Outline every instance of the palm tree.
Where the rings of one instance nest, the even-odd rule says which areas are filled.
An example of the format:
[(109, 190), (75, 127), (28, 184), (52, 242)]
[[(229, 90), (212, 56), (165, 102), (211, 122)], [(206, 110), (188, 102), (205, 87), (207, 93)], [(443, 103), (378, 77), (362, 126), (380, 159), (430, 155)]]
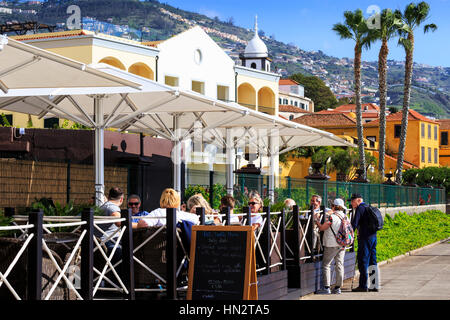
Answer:
[(354, 54), (354, 88), (355, 92), (356, 114), (358, 138), (359, 160), (360, 167), (363, 171), (363, 177), (366, 178), (366, 164), (364, 148), (364, 139), (362, 122), (361, 101), (361, 56), (363, 48), (370, 48), (371, 43), (375, 40), (375, 36), (369, 28), (364, 17), (361, 9), (358, 9), (353, 12), (349, 11), (344, 11), (345, 22), (335, 24), (332, 29), (334, 31), (339, 35), (341, 39), (351, 39), (355, 41)]
[(379, 84), (380, 106), (380, 115), (379, 122), (380, 120), (379, 135), (379, 152), (378, 171), (381, 178), (384, 178), (385, 165), (384, 158), (385, 158), (386, 124), (386, 109), (387, 87), (387, 58), (389, 53), (388, 42), (397, 34), (399, 30), (405, 30), (406, 27), (402, 20), (397, 17), (392, 11), (391, 9), (384, 9), (381, 14), (380, 19), (380, 28), (375, 30), (376, 36), (381, 40), (382, 44), (379, 52), (378, 67)]
[[(408, 5), (403, 13), (398, 10), (395, 11), (396, 16), (401, 19), (406, 24), (406, 28), (399, 30), (400, 39), (399, 40), (399, 44), (403, 46), (406, 55), (405, 60), (404, 93), (403, 98), (401, 132), (398, 153), (397, 167), (398, 173), (396, 179), (397, 184), (402, 182), (402, 173), (406, 141), (408, 121), (409, 107), (410, 101), (411, 83), (413, 68), (414, 35), (414, 31), (423, 23), (428, 19), (429, 11), (430, 8), (427, 2), (420, 2), (419, 4), (411, 3)], [(435, 31), (438, 27), (434, 24), (428, 24), (424, 26), (424, 33), (430, 31)]]

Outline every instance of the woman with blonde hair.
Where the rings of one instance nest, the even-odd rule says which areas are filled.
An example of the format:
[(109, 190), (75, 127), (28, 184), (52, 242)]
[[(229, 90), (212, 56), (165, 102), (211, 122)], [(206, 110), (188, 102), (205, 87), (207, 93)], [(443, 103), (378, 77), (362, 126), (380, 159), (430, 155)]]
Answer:
[(194, 224), (199, 224), (199, 220), (198, 216), (179, 210), (179, 208), (181, 201), (180, 197), (177, 191), (170, 188), (166, 188), (162, 193), (160, 200), (160, 208), (151, 211), (146, 217), (139, 220), (138, 227), (142, 227), (161, 226), (166, 225), (166, 208), (176, 208), (177, 221), (182, 220), (188, 221)]
[(188, 209), (191, 214), (196, 214), (196, 208), (201, 207), (205, 208), (205, 214), (210, 216), (205, 219), (207, 224), (211, 222), (213, 222), (216, 224), (221, 224), (221, 221), (218, 216), (210, 217), (215, 213), (214, 209), (212, 209), (210, 205), (206, 200), (201, 193), (197, 193), (190, 197), (187, 202), (187, 207)]
[(249, 195), (249, 199), (248, 204), (250, 208), (251, 214), (251, 225), (255, 228), (259, 228), (262, 224), (263, 219), (262, 218), (260, 214), (257, 214), (262, 211), (263, 205), (263, 201), (257, 191), (251, 191)]

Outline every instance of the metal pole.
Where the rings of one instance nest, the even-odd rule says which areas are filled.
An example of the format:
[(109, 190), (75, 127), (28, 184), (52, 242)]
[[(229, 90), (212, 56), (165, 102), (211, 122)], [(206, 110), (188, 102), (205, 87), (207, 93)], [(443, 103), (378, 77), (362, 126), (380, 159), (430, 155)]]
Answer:
[(226, 222), (225, 225), (229, 226), (231, 224), (230, 207), (223, 207), (221, 210), (221, 214), (224, 215), (225, 215)]
[(243, 207), (243, 212), (246, 214), (247, 218), (247, 223), (245, 223), (249, 226), (251, 226), (252, 225), (251, 220), (251, 212), (250, 207), (246, 206), (247, 207)]
[(71, 181), (71, 159), (68, 159), (67, 161), (66, 182), (66, 203), (69, 203), (70, 199)]
[(30, 241), (28, 249), (28, 260), (27, 273), (28, 281), (27, 300), (41, 300), (42, 292), (42, 250), (43, 228), (43, 209), (34, 210), (29, 213), (29, 223), (34, 225), (34, 227), (30, 229), (30, 233), (35, 235), (31, 241)]
[(271, 236), (271, 232), (270, 227), (271, 229), (270, 214), (270, 207), (264, 207), (263, 210), (266, 214), (266, 222), (265, 224), (261, 241), (265, 242), (263, 243), (262, 244), (264, 249), (264, 253), (266, 262), (265, 271), (264, 269), (263, 274), (267, 274), (266, 275), (270, 273), (270, 267), (271, 263), (270, 258)]
[(196, 209), (196, 213), (199, 217), (200, 221), (200, 225), (205, 225), (205, 208), (203, 207), (197, 207)]
[(166, 210), (167, 226), (166, 235), (167, 239), (166, 244), (166, 252), (167, 256), (166, 271), (167, 297), (167, 299), (172, 300), (177, 300), (177, 287), (176, 274), (177, 256), (177, 252), (176, 248), (177, 244), (176, 239), (176, 208), (167, 208)]
[(133, 248), (133, 242), (132, 219), (132, 213), (131, 209), (121, 209), (121, 217), (126, 219), (120, 223), (122, 228), (126, 227), (123, 237), (122, 242), (122, 266), (124, 281), (124, 283), (128, 290), (128, 300), (135, 300), (135, 290), (134, 271)]
[(286, 231), (285, 220), (285, 215), (286, 213), (284, 207), (281, 212), (281, 218), (280, 225), (281, 223), (280, 230), (280, 247), (282, 264), (281, 266), (281, 270), (286, 270), (286, 236), (285, 229)]
[(173, 175), (173, 182), (174, 188), (180, 195), (181, 193), (181, 144), (178, 137), (177, 130), (179, 126), (179, 116), (180, 115), (177, 114), (173, 115), (173, 132), (175, 136), (174, 147), (174, 151), (173, 168), (174, 170)]
[(213, 208), (214, 192), (214, 171), (210, 170), (209, 173), (209, 201), (211, 208)]
[(95, 204), (100, 207), (104, 201), (104, 136), (104, 114), (103, 105), (100, 97), (96, 96), (94, 99), (94, 114), (96, 124), (95, 131), (95, 141), (94, 145), (95, 151), (94, 150), (95, 158)]
[(91, 208), (85, 208), (82, 213), (82, 221), (85, 221), (86, 223), (82, 228), (87, 231), (84, 238), (83, 238), (81, 246), (81, 268), (80, 272), (81, 276), (81, 284), (80, 294), (84, 300), (93, 300), (93, 229), (94, 231), (93, 220), (94, 210)]
[(233, 159), (235, 158), (235, 152), (234, 145), (231, 133), (231, 129), (227, 127), (226, 132), (226, 155), (227, 159), (226, 168), (226, 183), (227, 195), (233, 196), (234, 176), (234, 163)]
[(274, 203), (275, 199), (274, 191), (275, 179), (275, 163), (276, 161), (275, 156), (277, 153), (276, 149), (277, 147), (276, 141), (279, 141), (272, 136), (272, 133), (269, 133), (269, 173), (268, 194), (270, 201), (270, 203)]

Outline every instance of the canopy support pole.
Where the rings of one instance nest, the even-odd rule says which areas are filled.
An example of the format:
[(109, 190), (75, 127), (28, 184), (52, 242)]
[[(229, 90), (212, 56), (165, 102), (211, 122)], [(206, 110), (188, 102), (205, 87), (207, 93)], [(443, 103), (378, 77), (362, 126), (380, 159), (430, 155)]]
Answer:
[(231, 129), (227, 127), (226, 132), (226, 183), (227, 195), (233, 196), (234, 178), (234, 160), (235, 156), (234, 147), (234, 143), (232, 138)]
[(94, 151), (95, 159), (95, 202), (96, 206), (101, 206), (104, 202), (104, 126), (103, 128), (104, 120), (104, 115), (103, 104), (100, 97), (96, 96), (94, 99), (94, 121), (96, 122), (95, 133)]
[(173, 163), (173, 183), (174, 189), (179, 193), (181, 198), (181, 161), (182, 163), (181, 154), (181, 147), (182, 145), (180, 140), (179, 142), (179, 134), (177, 130), (179, 126), (179, 115), (174, 113), (173, 118), (173, 134), (174, 138), (173, 157), (172, 159)]
[(268, 143), (269, 143), (268, 149), (269, 153), (269, 173), (268, 190), (268, 194), (270, 201), (270, 203), (274, 203), (275, 199), (275, 195), (274, 191), (275, 185), (275, 168), (276, 162), (278, 158), (278, 136), (273, 134), (275, 133), (273, 132), (269, 132), (269, 139)]

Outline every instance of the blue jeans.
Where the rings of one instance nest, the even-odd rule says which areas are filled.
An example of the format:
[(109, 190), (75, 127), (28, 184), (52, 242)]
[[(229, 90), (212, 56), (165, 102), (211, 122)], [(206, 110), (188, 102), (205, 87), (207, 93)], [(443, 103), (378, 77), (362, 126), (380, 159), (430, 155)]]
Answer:
[(363, 288), (367, 288), (368, 276), (368, 267), (371, 265), (377, 265), (376, 252), (377, 239), (376, 233), (368, 238), (362, 238), (358, 239), (358, 249), (357, 253), (358, 269), (360, 274), (359, 279), (359, 287)]

